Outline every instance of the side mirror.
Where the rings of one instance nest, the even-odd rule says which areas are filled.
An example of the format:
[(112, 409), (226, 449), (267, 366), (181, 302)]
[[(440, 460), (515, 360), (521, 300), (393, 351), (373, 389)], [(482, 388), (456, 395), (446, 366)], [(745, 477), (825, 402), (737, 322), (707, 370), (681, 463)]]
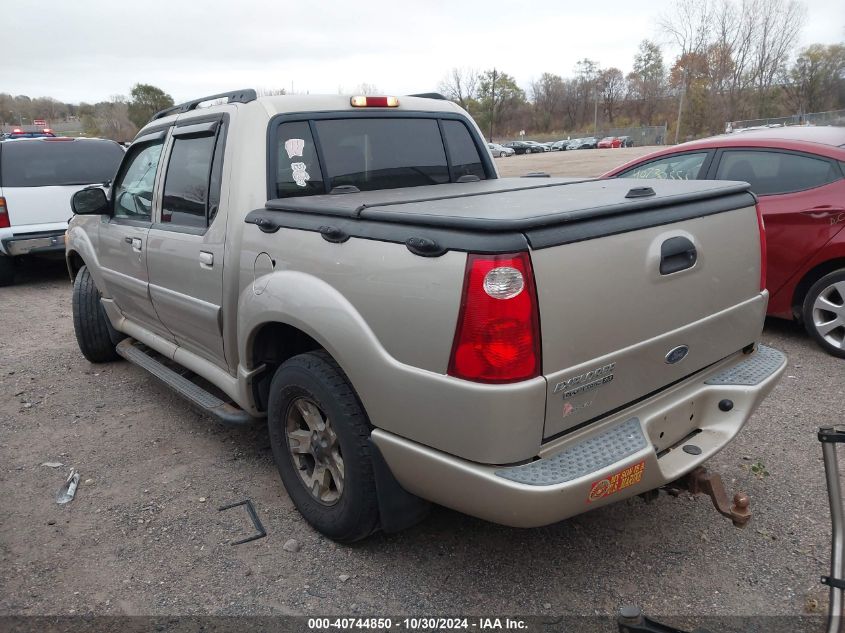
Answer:
[(71, 199), (71, 206), (74, 214), (81, 215), (103, 215), (109, 213), (109, 207), (107, 198), (104, 191), (100, 188), (95, 186), (83, 189), (74, 193)]

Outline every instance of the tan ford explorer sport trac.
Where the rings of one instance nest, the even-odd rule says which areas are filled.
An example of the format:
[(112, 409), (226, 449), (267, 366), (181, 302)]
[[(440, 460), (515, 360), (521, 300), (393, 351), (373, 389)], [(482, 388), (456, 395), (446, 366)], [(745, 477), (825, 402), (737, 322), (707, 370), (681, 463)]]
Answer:
[(259, 97), (250, 89), (184, 103), (157, 114), (133, 141), (108, 192), (95, 186), (75, 194), (66, 252), (72, 278), (74, 327), (81, 351), (93, 363), (124, 357), (150, 372), (202, 410), (226, 423), (241, 424), (266, 416), (276, 463), (288, 495), (308, 522), (334, 540), (355, 541), (378, 529), (396, 531), (421, 519), (430, 501), (508, 526), (540, 526), (672, 484), (710, 493), (720, 511), (740, 523), (748, 519), (746, 499), (728, 500), (719, 482), (699, 468), (733, 438), (780, 377), (786, 364), (784, 354), (758, 344), (768, 299), (763, 276), (764, 228), (746, 183), (561, 179), (544, 177), (499, 178), (483, 137), (466, 111), (435, 95), (396, 97), (291, 96)]

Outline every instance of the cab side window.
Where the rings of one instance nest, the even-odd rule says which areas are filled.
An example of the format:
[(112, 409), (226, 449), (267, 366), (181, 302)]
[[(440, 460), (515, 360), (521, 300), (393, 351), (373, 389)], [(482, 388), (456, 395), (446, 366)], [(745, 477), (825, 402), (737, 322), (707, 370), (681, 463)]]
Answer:
[(162, 139), (130, 150), (131, 154), (126, 163), (126, 167), (122, 169), (116, 180), (114, 187), (114, 217), (147, 221), (151, 221), (154, 182), (163, 144)]
[(486, 179), (485, 171), (476, 147), (468, 130), (462, 122), (451, 120), (443, 120), (442, 125), (443, 131), (449, 154), (452, 172), (452, 180), (456, 181), (463, 176), (475, 176), (482, 180)]
[(208, 227), (216, 213), (219, 202), (220, 174), (220, 147), (222, 143), (218, 135), (212, 133), (174, 138), (166, 173), (162, 203), (161, 222), (165, 224), (203, 229)]
[(698, 153), (692, 153), (678, 154), (661, 158), (635, 167), (618, 175), (617, 177), (646, 179), (650, 178), (680, 180), (693, 180), (698, 179), (703, 165), (707, 156), (707, 151)]

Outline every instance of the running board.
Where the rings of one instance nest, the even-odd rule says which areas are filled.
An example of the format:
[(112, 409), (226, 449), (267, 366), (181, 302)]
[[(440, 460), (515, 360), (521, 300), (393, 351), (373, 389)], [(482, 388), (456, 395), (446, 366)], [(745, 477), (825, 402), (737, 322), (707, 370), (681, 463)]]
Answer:
[(116, 346), (117, 353), (125, 359), (145, 370), (185, 399), (202, 412), (212, 416), (222, 423), (229, 425), (243, 425), (253, 423), (256, 419), (243, 410), (232, 404), (224, 401), (163, 364), (140, 348), (141, 343), (131, 338), (126, 338)]

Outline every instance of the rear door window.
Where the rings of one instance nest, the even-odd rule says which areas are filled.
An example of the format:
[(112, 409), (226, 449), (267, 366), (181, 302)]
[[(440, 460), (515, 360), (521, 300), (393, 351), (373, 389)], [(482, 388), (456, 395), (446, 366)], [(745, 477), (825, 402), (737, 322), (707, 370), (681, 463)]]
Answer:
[(841, 175), (834, 162), (801, 154), (778, 151), (756, 150), (725, 150), (719, 163), (715, 178), (721, 180), (732, 180), (749, 182), (753, 192), (759, 195), (770, 195), (802, 191), (824, 185), (839, 179)]
[(209, 188), (214, 153), (217, 137), (212, 135), (198, 137), (176, 138), (170, 156), (165, 180), (160, 222), (174, 225), (204, 228), (209, 224), (208, 214)]
[(708, 154), (707, 152), (677, 154), (660, 158), (634, 167), (616, 176), (623, 178), (689, 180), (699, 179), (703, 165)]
[(3, 143), (0, 164), (0, 185), (7, 187), (28, 187), (99, 184), (113, 179), (124, 155), (123, 149), (114, 142), (94, 140), (33, 140), (7, 141)]

